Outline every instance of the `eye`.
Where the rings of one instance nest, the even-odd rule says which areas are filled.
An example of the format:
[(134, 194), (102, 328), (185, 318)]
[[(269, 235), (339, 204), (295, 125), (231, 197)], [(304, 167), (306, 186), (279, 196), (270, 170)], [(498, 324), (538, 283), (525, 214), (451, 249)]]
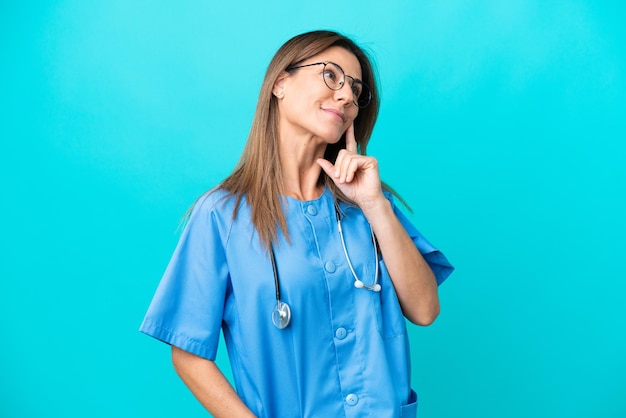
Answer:
[(359, 98), (363, 90), (363, 87), (361, 83), (355, 81), (352, 85), (352, 91), (355, 97)]
[(337, 72), (329, 68), (327, 68), (324, 72), (323, 74), (324, 78), (325, 78), (330, 81), (337, 82), (338, 78)]

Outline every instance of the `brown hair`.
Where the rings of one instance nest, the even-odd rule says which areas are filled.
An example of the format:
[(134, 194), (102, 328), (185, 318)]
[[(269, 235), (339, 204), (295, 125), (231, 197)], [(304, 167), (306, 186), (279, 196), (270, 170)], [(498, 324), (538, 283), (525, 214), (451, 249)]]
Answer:
[[(282, 176), (278, 150), (278, 102), (272, 91), (276, 80), (287, 68), (318, 54), (333, 46), (339, 46), (354, 54), (360, 63), (363, 82), (369, 86), (372, 94), (371, 102), (367, 107), (360, 109), (354, 123), (354, 130), (359, 152), (364, 155), (375, 124), (379, 109), (378, 89), (373, 67), (366, 53), (350, 39), (338, 33), (330, 31), (314, 31), (295, 36), (284, 44), (276, 53), (268, 66), (261, 88), (254, 118), (247, 142), (239, 162), (232, 173), (218, 187), (228, 192), (228, 196), (237, 198), (232, 218), (236, 218), (241, 201), (245, 199), (251, 210), (251, 220), (263, 244), (268, 248), (277, 237), (277, 225), (288, 238), (287, 224), (281, 201), (282, 189)], [(345, 148), (345, 133), (338, 142), (327, 146), (324, 157), (333, 163), (340, 149)], [(339, 200), (350, 201), (322, 171), (319, 181), (328, 187)]]

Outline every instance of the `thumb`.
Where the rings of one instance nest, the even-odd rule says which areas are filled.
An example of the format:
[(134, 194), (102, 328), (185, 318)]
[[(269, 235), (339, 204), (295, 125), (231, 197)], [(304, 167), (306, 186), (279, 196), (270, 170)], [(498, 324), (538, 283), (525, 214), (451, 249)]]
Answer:
[(318, 158), (316, 161), (318, 164), (324, 171), (327, 175), (331, 177), (331, 178), (335, 176), (335, 168), (333, 164), (327, 160), (322, 158)]

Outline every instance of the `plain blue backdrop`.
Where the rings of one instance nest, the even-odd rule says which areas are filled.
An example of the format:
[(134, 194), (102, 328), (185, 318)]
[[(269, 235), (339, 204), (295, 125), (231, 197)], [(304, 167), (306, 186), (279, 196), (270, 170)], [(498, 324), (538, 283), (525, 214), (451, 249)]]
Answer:
[[(382, 177), (399, 191), (414, 209), (410, 219), (456, 264), (457, 271), (441, 288), (442, 314), (428, 329), (410, 325), (414, 387), (420, 394), (420, 418), (576, 417), (615, 418), (626, 416), (626, 244), (626, 145), (626, 9), (619, 1), (351, 1), (341, 2), (69, 1), (4, 1), (0, 7), (0, 167), (2, 222), (0, 252), (0, 417), (202, 417), (206, 414), (172, 371), (168, 348), (136, 331), (176, 242), (178, 221), (197, 196), (227, 175), (237, 161), (248, 132), (265, 68), (279, 45), (298, 33), (318, 28), (340, 30), (373, 52), (380, 74), (383, 108), (368, 152), (380, 160)], [(229, 373), (224, 348), (218, 360)]]

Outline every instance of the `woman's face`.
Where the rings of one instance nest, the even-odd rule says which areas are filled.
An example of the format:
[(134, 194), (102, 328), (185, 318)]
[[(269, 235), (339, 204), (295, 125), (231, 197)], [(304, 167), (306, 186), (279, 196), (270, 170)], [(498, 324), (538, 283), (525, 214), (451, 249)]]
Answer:
[(360, 63), (354, 54), (341, 47), (332, 47), (298, 64), (300, 66), (321, 62), (327, 63), (331, 62), (340, 66), (346, 74), (345, 84), (337, 90), (331, 90), (326, 84), (323, 77), (324, 65), (320, 64), (299, 68), (291, 73), (284, 73), (274, 86), (274, 93), (279, 99), (279, 122), (282, 134), (312, 134), (327, 143), (336, 143), (348, 127), (352, 124), (358, 113), (358, 108), (353, 101), (352, 81), (350, 77), (360, 80), (362, 76)]

